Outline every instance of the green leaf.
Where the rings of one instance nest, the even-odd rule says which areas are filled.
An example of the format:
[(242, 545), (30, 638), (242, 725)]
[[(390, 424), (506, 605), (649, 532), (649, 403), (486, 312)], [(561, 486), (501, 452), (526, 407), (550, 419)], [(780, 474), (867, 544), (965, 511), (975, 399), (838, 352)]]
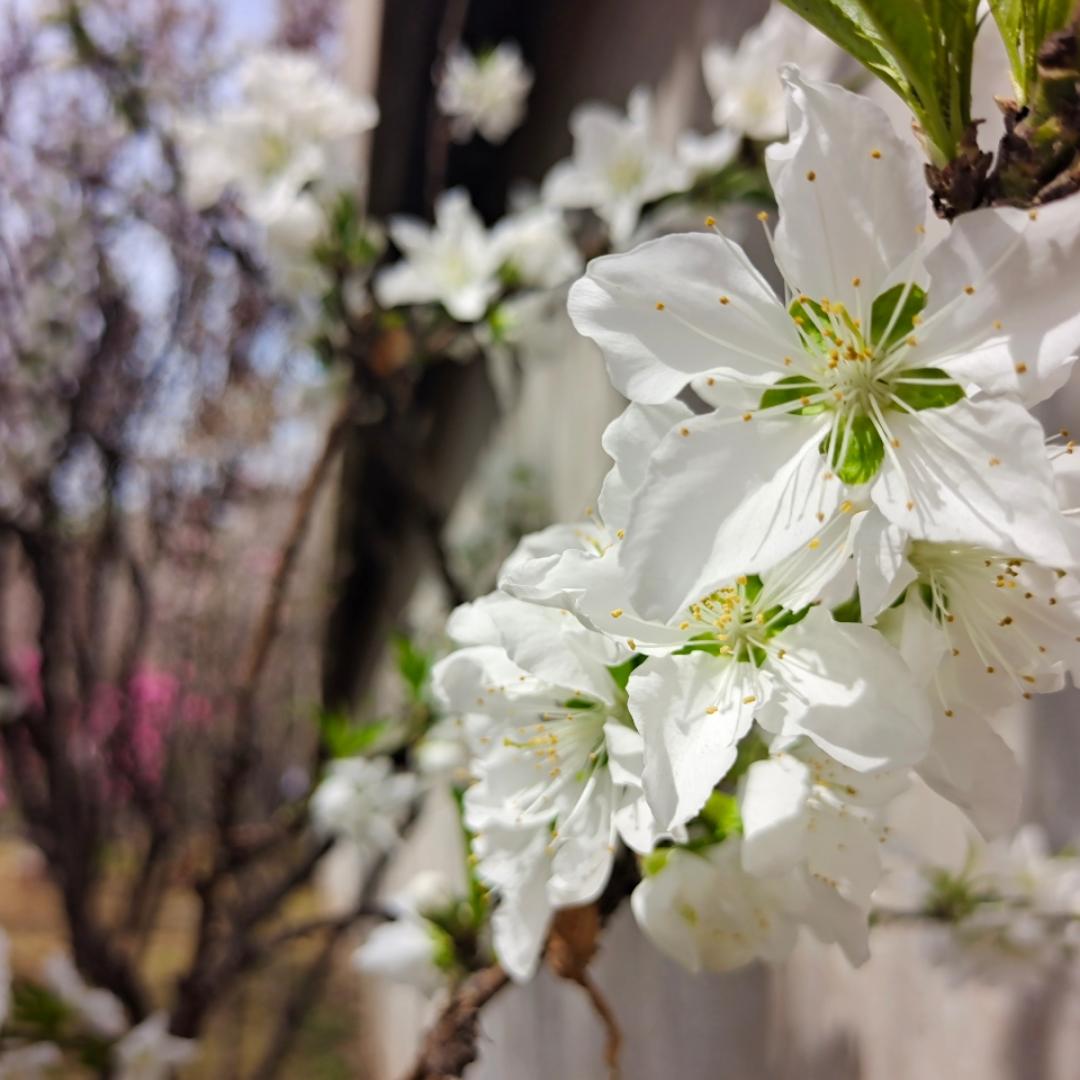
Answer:
[(18, 1024), (30, 1027), (45, 1040), (50, 1040), (58, 1037), (71, 1015), (71, 1010), (60, 998), (47, 989), (37, 984), (21, 979), (16, 979), (12, 987), (12, 1019)]
[[(847, 426), (837, 433), (831, 464), (836, 474), (844, 483), (855, 485), (869, 482), (877, 474), (885, 455), (884, 445), (871, 419), (866, 416), (856, 416), (850, 420)], [(821, 453), (828, 453), (829, 436), (820, 445)], [(843, 452), (844, 461), (838, 460)]]
[(700, 817), (712, 828), (714, 842), (719, 842), (734, 834), (741, 834), (743, 827), (738, 801), (735, 796), (719, 791), (713, 791), (700, 813)]
[(925, 308), (927, 301), (927, 293), (918, 285), (902, 283), (892, 287), (875, 298), (871, 311), (871, 329), (870, 344), (880, 353), (887, 352), (911, 335), (915, 327), (915, 319)]
[(942, 165), (955, 157), (963, 135), (970, 127), (971, 73), (974, 42), (978, 24), (977, 15), (978, 0), (782, 0), (788, 7), (797, 12), (894, 90), (912, 109), (929, 143), (935, 165)]
[(1014, 82), (1021, 104), (1026, 104), (1031, 98), (1038, 79), (1038, 51), (1049, 35), (1067, 26), (1075, 9), (1075, 0), (990, 0), (990, 8), (1007, 51)]
[(646, 657), (641, 654), (636, 654), (620, 665), (608, 667), (608, 671), (619, 690), (626, 691), (629, 678), (633, 671), (645, 661)]
[[(820, 387), (807, 377), (796, 375), (781, 378), (762, 394), (759, 407), (763, 409), (793, 402), (822, 392)], [(824, 410), (826, 406), (822, 401), (790, 410), (795, 415), (814, 415)]]
[[(966, 395), (962, 387), (958, 384), (945, 372), (937, 368), (916, 368), (903, 371), (891, 384), (893, 394), (914, 410), (947, 407), (963, 399)], [(906, 377), (938, 383), (941, 385), (911, 384), (900, 381)]]
[(833, 619), (838, 622), (851, 623), (861, 623), (861, 601), (857, 589), (850, 598), (832, 609)]
[(392, 636), (391, 642), (398, 671), (415, 701), (423, 702), (425, 688), (433, 663), (431, 654), (419, 648), (407, 634), (397, 633)]
[(387, 729), (389, 721), (381, 721), (363, 724), (355, 724), (348, 715), (338, 712), (324, 712), (319, 715), (319, 730), (321, 742), (330, 757), (335, 759), (340, 758), (355, 757), (368, 751), (374, 746)]
[(649, 877), (657, 875), (664, 869), (672, 851), (676, 849), (672, 847), (659, 847), (645, 855), (641, 860), (641, 868), (644, 876)]

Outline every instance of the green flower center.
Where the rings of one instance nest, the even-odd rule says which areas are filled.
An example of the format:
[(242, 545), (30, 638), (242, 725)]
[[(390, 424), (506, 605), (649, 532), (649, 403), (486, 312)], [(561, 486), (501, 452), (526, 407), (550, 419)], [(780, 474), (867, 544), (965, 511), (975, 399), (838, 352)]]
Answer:
[(898, 448), (900, 442), (889, 433), (888, 413), (913, 413), (929, 408), (946, 408), (965, 397), (963, 389), (940, 368), (908, 366), (906, 358), (917, 342), (916, 331), (927, 300), (926, 292), (912, 282), (894, 286), (873, 300), (868, 327), (862, 317), (853, 316), (843, 304), (799, 295), (788, 308), (803, 346), (798, 356), (783, 358), (793, 373), (782, 378), (762, 394), (761, 409), (791, 404), (790, 413), (809, 416), (830, 413), (831, 427), (820, 448), (838, 477), (847, 484), (867, 483), (877, 474), (890, 448)]

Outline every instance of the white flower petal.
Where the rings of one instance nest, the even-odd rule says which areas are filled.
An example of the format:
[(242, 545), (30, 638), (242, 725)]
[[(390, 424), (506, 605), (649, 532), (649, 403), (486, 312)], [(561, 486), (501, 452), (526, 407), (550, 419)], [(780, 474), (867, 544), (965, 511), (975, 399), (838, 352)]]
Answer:
[(884, 514), (914, 537), (931, 540), (965, 542), (1032, 558), (1046, 565), (1066, 568), (1077, 564), (1077, 551), (1062, 527), (1052, 475), (1044, 454), (1042, 426), (1016, 401), (1003, 399), (963, 400), (949, 407), (926, 409), (913, 414), (894, 412), (888, 414), (890, 433), (899, 443), (871, 487), (871, 498)]
[(505, 970), (517, 981), (527, 981), (535, 973), (547, 934), (553, 910), (546, 891), (551, 859), (547, 851), (550, 835), (548, 829), (513, 829), (490, 826), (475, 847), (480, 858), (476, 871), (484, 882), (498, 891), (500, 900), (492, 918), (496, 954)]
[(632, 403), (605, 429), (601, 440), (603, 449), (613, 459), (614, 465), (605, 477), (598, 501), (602, 521), (611, 534), (627, 526), (633, 496), (644, 482), (654, 450), (677, 424), (682, 424), (694, 415), (691, 409), (680, 401), (674, 400), (664, 404), (651, 406)]
[(786, 735), (802, 734), (843, 765), (861, 771), (915, 763), (925, 754), (931, 735), (931, 720), (926, 697), (898, 653), (875, 631), (860, 624), (836, 623), (828, 613), (817, 607), (797, 624), (784, 630), (773, 641), (787, 653), (768, 662), (778, 689), (757, 717), (764, 728)]
[(1015, 755), (984, 717), (973, 710), (962, 708), (950, 710), (952, 715), (938, 714), (933, 740), (927, 757), (918, 767), (919, 774), (934, 790), (965, 811), (985, 838), (990, 839), (1005, 834), (1015, 827), (1019, 813), (1023, 782), (1020, 765)]
[(864, 622), (871, 622), (898, 597), (918, 574), (905, 557), (907, 537), (905, 531), (874, 508), (860, 515), (854, 526), (854, 555), (862, 617)]
[(1073, 199), (1062, 199), (1030, 212), (1013, 208), (986, 208), (962, 215), (925, 261), (932, 280), (917, 355), (922, 362), (946, 369), (960, 381), (970, 381), (988, 391), (1017, 393), (1028, 404), (1043, 400), (1066, 382), (1080, 339), (1080, 308), (1074, 292), (1063, 283), (1080, 281), (1080, 208)]
[(874, 298), (883, 291), (895, 268), (919, 248), (922, 238), (917, 229), (926, 217), (928, 203), (922, 166), (913, 150), (899, 138), (884, 111), (866, 98), (830, 84), (806, 80), (791, 66), (782, 69), (788, 93), (789, 141), (771, 145), (766, 152), (768, 174), (780, 209), (780, 220), (774, 235), (774, 250), (784, 276), (793, 290), (844, 304), (854, 317), (865, 317)]
[(788, 754), (753, 763), (747, 772), (740, 798), (740, 806), (744, 836), (742, 858), (743, 868), (750, 874), (761, 876), (786, 872), (798, 864), (805, 856), (808, 823), (807, 804), (811, 788), (810, 770), (801, 762)]
[(619, 553), (635, 611), (649, 618), (665, 619), (737, 575), (765, 569), (810, 541), (820, 528), (820, 520), (831, 518), (843, 495), (843, 485), (831, 478), (818, 446), (827, 428), (828, 418), (758, 417), (749, 422), (710, 414), (692, 419), (660, 443), (634, 506)]
[(680, 234), (649, 241), (630, 252), (595, 259), (569, 292), (568, 310), (577, 329), (601, 345), (614, 386), (633, 401), (661, 403), (675, 396), (696, 375), (714, 370), (768, 382), (784, 371), (783, 357), (800, 349), (795, 327), (772, 290), (738, 245), (712, 234)]
[(645, 744), (644, 788), (651, 807), (662, 827), (685, 823), (699, 811), (718, 781), (728, 772), (737, 755), (737, 741), (750, 729), (755, 709), (767, 699), (770, 685), (768, 676), (752, 666), (699, 651), (687, 655), (650, 658), (634, 672), (629, 681), (629, 708)]

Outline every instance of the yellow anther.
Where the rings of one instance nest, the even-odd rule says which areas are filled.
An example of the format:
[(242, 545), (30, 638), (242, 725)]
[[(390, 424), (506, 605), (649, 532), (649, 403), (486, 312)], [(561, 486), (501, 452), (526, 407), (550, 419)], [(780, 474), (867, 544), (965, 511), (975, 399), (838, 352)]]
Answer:
[(823, 511), (818, 511), (816, 515), (817, 519), (819, 523), (823, 523), (825, 520), (825, 515)]
[(751, 704), (757, 701), (756, 695), (748, 695), (743, 698), (743, 704)]
[(809, 170), (806, 174), (807, 181), (812, 182), (816, 180), (816, 172), (813, 170)]
[(947, 709), (943, 711), (945, 716), (950, 718), (954, 716), (954, 711), (951, 709)]
[(785, 366), (791, 366), (793, 362), (792, 357), (788, 356), (783, 357), (783, 362)]
[(621, 617), (624, 613), (624, 610), (620, 608), (616, 608), (611, 610), (610, 614), (612, 618), (617, 619)]
[(841, 513), (850, 513), (854, 508), (854, 504), (849, 500), (844, 500), (840, 505), (839, 509)]
[(690, 622), (683, 620), (679, 625), (679, 629), (683, 631), (687, 630), (690, 626)]
[(880, 160), (882, 156), (881, 151), (877, 149), (873, 149), (870, 153), (871, 158), (875, 160)]
[(994, 320), (992, 326), (995, 331), (1001, 331), (1003, 328), (1003, 323), (999, 320)]
[(1001, 465), (1001, 460), (996, 457), (991, 457), (988, 463), (990, 467), (995, 467)]
[(1016, 373), (1020, 375), (1025, 374), (1028, 370), (1028, 366), (1025, 362), (1021, 362), (1015, 365), (1015, 369)]
[(907, 510), (910, 511), (914, 510), (915, 504), (913, 500), (908, 500), (905, 505)]
[(921, 224), (917, 224), (915, 228), (916, 233), (920, 235), (925, 235), (926, 231), (925, 226)]
[(749, 422), (752, 418), (752, 413), (747, 412), (742, 415), (743, 422)]
[(964, 287), (964, 291), (968, 296), (975, 294), (975, 287), (969, 284)]
[(854, 276), (851, 281), (852, 286), (858, 288), (861, 284), (861, 278), (857, 276)]
[(658, 301), (655, 306), (657, 311), (661, 311), (665, 310), (666, 305), (663, 301)]
[(706, 707), (705, 712), (709, 715), (715, 715), (718, 711), (718, 707), (714, 705)]
[(632, 649), (632, 650), (636, 650), (637, 646), (636, 640), (628, 637), (627, 641), (628, 647)]
[(916, 347), (918, 343), (916, 336), (911, 336), (906, 339), (906, 344), (910, 347)]
[(686, 426), (680, 428), (680, 435), (684, 437), (689, 437), (690, 431)]
[(890, 439), (891, 446), (895, 449), (899, 449), (901, 445), (901, 441), (898, 437), (894, 437)]
[(769, 215), (767, 211), (762, 210), (756, 215), (758, 220), (761, 222), (767, 222), (769, 219)]
[(620, 540), (625, 537), (625, 529), (618, 529), (616, 532), (616, 537)]
[(739, 586), (744, 586), (748, 583), (748, 579), (746, 575), (741, 575), (736, 579)]
[(1030, 220), (1035, 221), (1038, 217), (1038, 211), (1034, 209), (1030, 210), (1028, 215)]
[(723, 295), (719, 297), (719, 303), (725, 306), (730, 303), (730, 299), (727, 295)]
[(819, 549), (821, 542), (819, 538), (815, 537), (809, 541), (808, 546), (809, 549), (814, 550)]
[(706, 216), (705, 223), (706, 227), (713, 228), (716, 224), (716, 219), (711, 216)]
[(716, 382), (716, 378), (709, 376), (706, 380), (707, 386), (714, 386)]

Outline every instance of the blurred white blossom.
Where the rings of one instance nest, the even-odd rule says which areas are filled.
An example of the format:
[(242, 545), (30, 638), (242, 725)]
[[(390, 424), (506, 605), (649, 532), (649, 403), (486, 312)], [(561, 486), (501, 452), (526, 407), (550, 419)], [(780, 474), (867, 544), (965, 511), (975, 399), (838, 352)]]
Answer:
[(459, 142), (466, 142), (477, 132), (490, 143), (501, 144), (520, 124), (525, 114), (525, 102), (532, 85), (533, 77), (516, 44), (504, 42), (489, 51), (471, 54), (459, 46), (449, 55), (438, 88), (438, 107), (450, 119), (452, 137)]
[(47, 1042), (36, 1042), (8, 1050), (0, 1054), (0, 1080), (39, 1080), (43, 1077), (56, 1075), (54, 1069), (62, 1062), (62, 1053), (57, 1045)]
[(168, 1014), (158, 1011), (132, 1029), (113, 1047), (112, 1052), (116, 1067), (117, 1080), (166, 1080), (173, 1075), (176, 1068), (190, 1063), (197, 1055), (197, 1044), (192, 1040), (175, 1037), (168, 1032)]
[(439, 302), (453, 318), (462, 322), (473, 322), (481, 318), (501, 288), (498, 273), (503, 257), (499, 247), (473, 208), (464, 189), (455, 188), (440, 195), (436, 203), (434, 226), (405, 215), (392, 218), (389, 224), (390, 237), (404, 256), (399, 262), (381, 271), (375, 278), (375, 297), (384, 308), (407, 304)]
[(556, 207), (593, 209), (608, 226), (616, 248), (629, 240), (644, 205), (663, 196), (686, 189), (693, 176), (662, 141), (655, 127), (651, 93), (641, 86), (631, 93), (625, 114), (608, 105), (595, 103), (579, 106), (571, 116), (570, 125), (574, 141), (572, 157), (553, 166), (542, 186), (543, 201)]
[(350, 757), (332, 761), (311, 799), (311, 814), (316, 827), (322, 835), (339, 837), (350, 842), (363, 853), (372, 854), (389, 849), (397, 840), (399, 826), (417, 792), (416, 778), (410, 774), (395, 772), (389, 757)]
[(48, 957), (43, 968), (44, 983), (56, 996), (68, 1006), (91, 1031), (105, 1038), (117, 1038), (127, 1030), (128, 1022), (122, 1003), (108, 990), (88, 986), (67, 954), (57, 952)]
[(825, 79), (832, 75), (843, 55), (837, 47), (808, 23), (780, 3), (773, 3), (764, 20), (745, 34), (735, 49), (725, 43), (709, 45), (703, 52), (703, 68), (706, 83), (714, 103), (713, 118), (718, 127), (726, 128), (754, 139), (771, 140), (782, 138), (787, 131), (785, 94), (778, 71), (784, 63), (797, 64), (804, 78)]

